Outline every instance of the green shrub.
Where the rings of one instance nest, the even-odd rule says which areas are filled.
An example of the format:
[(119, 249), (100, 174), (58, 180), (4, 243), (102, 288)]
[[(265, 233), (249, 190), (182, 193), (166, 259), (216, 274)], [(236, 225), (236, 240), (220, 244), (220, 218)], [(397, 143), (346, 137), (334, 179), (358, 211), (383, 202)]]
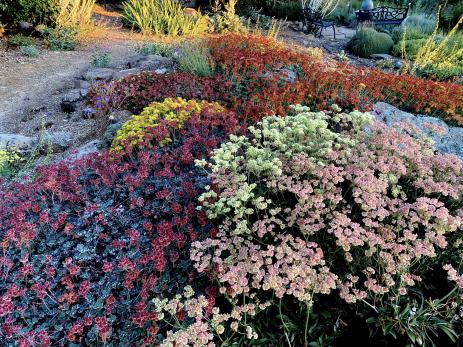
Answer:
[(427, 39), (423, 38), (421, 39), (413, 39), (400, 41), (396, 44), (394, 46), (392, 50), (392, 53), (396, 56), (403, 56), (403, 55), (409, 59), (414, 59), (416, 56), (419, 50), (420, 49), (426, 44), (427, 40)]
[(39, 51), (36, 46), (32, 45), (27, 45), (29, 46), (23, 46), (21, 47), (21, 51), (22, 55), (29, 57), (38, 57), (39, 55)]
[(447, 6), (446, 7), (443, 11), (441, 17), (441, 22), (442, 26), (449, 28), (451, 28), (455, 26), (460, 18), (463, 16), (463, 1), (459, 1), (454, 4), (451, 4)]
[(224, 4), (223, 9), (215, 6), (214, 10), (215, 12), (210, 19), (214, 32), (220, 33), (231, 32), (247, 32), (247, 28), (242, 22), (240, 18), (236, 14), (236, 8), (237, 0), (229, 0)]
[(159, 55), (165, 57), (171, 57), (173, 56), (175, 51), (173, 45), (168, 44), (159, 42), (155, 42), (151, 43), (146, 43), (141, 46), (137, 48), (137, 52), (144, 55)]
[(434, 31), (436, 26), (436, 19), (434, 15), (412, 14), (398, 27), (392, 31), (392, 36), (395, 42), (398, 42), (405, 39), (407, 40), (428, 38)]
[(145, 34), (166, 34), (171, 36), (188, 35), (194, 35), (206, 32), (208, 28), (207, 18), (199, 13), (184, 10), (179, 2), (172, 0), (129, 0), (123, 3), (123, 18), (126, 23)]
[(181, 48), (178, 60), (178, 67), (180, 71), (191, 73), (198, 76), (203, 77), (208, 77), (213, 75), (214, 70), (211, 64), (211, 60), (209, 48), (208, 49), (207, 45), (201, 42), (195, 42), (197, 43), (186, 44)]
[(44, 32), (44, 43), (52, 50), (63, 51), (70, 50), (74, 50), (77, 46), (79, 42), (77, 38), (78, 33), (78, 29), (73, 27), (63, 27), (59, 28), (47, 28)]
[(99, 53), (92, 55), (91, 62), (90, 62), (93, 67), (98, 68), (105, 68), (109, 65), (111, 58), (110, 54), (106, 52), (102, 52), (104, 53)]
[(19, 164), (22, 160), (21, 154), (15, 149), (10, 147), (5, 147), (7, 148), (0, 149), (0, 179), (7, 179), (12, 177), (17, 172)]
[(388, 34), (379, 32), (373, 28), (368, 26), (361, 26), (356, 32), (354, 36), (348, 44), (348, 48), (352, 53), (364, 58), (368, 58), (373, 54), (390, 53), (393, 47), (394, 43), (392, 39)]
[(30, 46), (33, 44), (33, 41), (31, 37), (24, 36), (19, 34), (15, 34), (17, 35), (13, 35), (8, 39), (8, 43), (11, 45), (19, 47)]
[(59, 8), (59, 0), (0, 0), (0, 15), (3, 21), (15, 24), (21, 21), (25, 21), (34, 24), (44, 23), (49, 24), (54, 24)]

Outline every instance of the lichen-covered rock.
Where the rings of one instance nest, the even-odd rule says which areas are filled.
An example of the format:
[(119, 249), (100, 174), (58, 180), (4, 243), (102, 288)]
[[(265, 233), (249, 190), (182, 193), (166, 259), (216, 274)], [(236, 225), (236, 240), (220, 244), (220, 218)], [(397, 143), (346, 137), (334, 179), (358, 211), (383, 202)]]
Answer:
[(36, 141), (36, 139), (34, 138), (17, 134), (0, 134), (0, 149), (4, 149), (8, 147), (18, 149), (16, 150), (24, 151), (31, 150), (34, 145)]
[(117, 80), (125, 77), (128, 76), (140, 73), (141, 71), (140, 69), (136, 68), (129, 68), (131, 69), (126, 69), (115, 72), (113, 76), (113, 79)]
[(455, 154), (463, 158), (463, 128), (457, 127), (450, 127), (441, 119), (423, 115), (416, 115), (402, 111), (391, 105), (383, 102), (379, 102), (374, 105), (372, 113), (375, 117), (390, 126), (394, 126), (398, 123), (406, 122), (416, 127), (425, 135), (429, 137), (434, 141), (436, 150), (442, 153)]
[(98, 81), (107, 81), (111, 80), (115, 71), (113, 69), (107, 68), (95, 68), (97, 69), (92, 69), (88, 71), (87, 72), (84, 76), (84, 79), (89, 82)]

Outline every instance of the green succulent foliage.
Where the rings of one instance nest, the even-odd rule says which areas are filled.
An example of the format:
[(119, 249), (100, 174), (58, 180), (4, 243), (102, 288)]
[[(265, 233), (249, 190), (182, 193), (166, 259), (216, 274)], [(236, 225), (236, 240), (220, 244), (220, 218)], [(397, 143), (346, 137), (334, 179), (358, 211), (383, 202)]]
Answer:
[(101, 53), (98, 53), (93, 55), (90, 62), (93, 67), (98, 68), (104, 68), (108, 67), (111, 60), (111, 57), (109, 53), (105, 52)]
[(374, 316), (367, 318), (366, 321), (369, 325), (372, 336), (380, 328), (384, 336), (391, 336), (396, 340), (398, 336), (397, 331), (401, 332), (408, 337), (409, 341), (418, 346), (437, 346), (436, 341), (439, 337), (446, 336), (449, 342), (456, 343), (459, 336), (456, 331), (454, 318), (455, 312), (455, 308), (451, 308), (446, 301), (453, 292), (442, 298), (431, 300), (426, 300), (423, 293), (415, 290), (408, 297), (401, 297), (398, 303), (382, 307)]
[(354, 54), (360, 57), (369, 58), (373, 54), (384, 54), (390, 53), (394, 45), (393, 39), (388, 34), (376, 31), (374, 28), (367, 26), (363, 26), (356, 30), (356, 33), (348, 44), (348, 49)]
[(32, 45), (28, 46), (23, 46), (21, 47), (21, 51), (22, 55), (29, 57), (38, 57), (39, 55), (39, 51), (36, 46)]

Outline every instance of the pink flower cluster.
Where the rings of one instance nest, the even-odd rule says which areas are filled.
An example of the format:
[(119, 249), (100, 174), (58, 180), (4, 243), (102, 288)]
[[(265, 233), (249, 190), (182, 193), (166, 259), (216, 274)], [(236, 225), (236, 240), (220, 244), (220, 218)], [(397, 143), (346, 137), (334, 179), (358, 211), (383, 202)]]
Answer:
[[(449, 241), (463, 225), (462, 217), (453, 201), (461, 201), (463, 194), (463, 163), (457, 156), (437, 154), (429, 143), (400, 130), (387, 127), (381, 123), (372, 123), (366, 132), (356, 127), (352, 117), (359, 117), (358, 113), (351, 115), (341, 114), (342, 124), (354, 124), (340, 128), (333, 123), (320, 126), (320, 115), (306, 112), (283, 120), (264, 120), (258, 129), (252, 128), (253, 137), (248, 139), (236, 138), (216, 152), (212, 162), (213, 191), (203, 194), (203, 200), (211, 218), (220, 218), (222, 225), (216, 237), (192, 244), (191, 258), (199, 272), (212, 271), (229, 296), (235, 297), (272, 290), (276, 298), (294, 297), (304, 302), (312, 302), (315, 293), (327, 294), (338, 288), (341, 298), (350, 303), (360, 300), (376, 302), (378, 296), (384, 296), (385, 302), (407, 294), (408, 288), (422, 282), (419, 267), (430, 263), (447, 249)], [(296, 135), (286, 136), (286, 127), (297, 128), (298, 124), (311, 130), (310, 136), (319, 136), (313, 143), (301, 131)], [(449, 267), (449, 279), (463, 286), (463, 280)], [(272, 163), (278, 164), (278, 168), (271, 170)]]

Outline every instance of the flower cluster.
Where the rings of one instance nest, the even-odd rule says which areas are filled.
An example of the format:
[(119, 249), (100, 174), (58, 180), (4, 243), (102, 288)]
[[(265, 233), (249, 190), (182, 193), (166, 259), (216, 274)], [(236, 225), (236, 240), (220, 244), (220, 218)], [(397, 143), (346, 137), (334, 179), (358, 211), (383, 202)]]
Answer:
[(138, 113), (151, 102), (160, 101), (168, 97), (182, 97), (188, 99), (202, 99), (210, 101), (217, 101), (236, 113), (243, 120), (259, 121), (263, 116), (288, 113), (290, 104), (304, 104), (319, 110), (327, 109), (333, 104), (337, 104), (346, 109), (368, 111), (375, 101), (386, 101), (406, 111), (434, 115), (463, 124), (463, 86), (426, 80), (411, 76), (398, 76), (389, 74), (377, 69), (365, 69), (341, 63), (320, 61), (321, 52), (315, 49), (305, 50), (288, 47), (273, 40), (262, 36), (230, 33), (211, 37), (208, 42), (214, 64), (218, 68), (214, 77), (204, 78), (182, 73), (175, 73), (164, 76), (149, 72), (134, 76), (127, 77), (108, 86), (103, 85), (95, 86), (89, 94), (91, 103), (109, 110), (119, 107), (125, 108)]
[[(225, 109), (217, 103), (209, 103), (205, 101), (198, 102), (193, 100), (187, 101), (181, 98), (173, 99), (168, 98), (161, 102), (154, 102), (147, 107), (138, 115), (132, 116), (130, 120), (125, 123), (117, 133), (113, 141), (112, 147), (114, 151), (122, 150), (125, 145), (132, 147), (137, 146), (139, 143), (144, 142), (150, 137), (149, 129), (156, 127), (163, 120), (173, 124), (173, 127), (177, 129), (182, 127), (184, 123), (194, 115), (198, 115), (202, 112), (215, 114), (225, 112)], [(170, 137), (167, 137), (160, 142), (163, 144), (173, 141)]]
[(379, 101), (388, 102), (405, 111), (436, 115), (463, 125), (463, 86), (449, 83), (437, 82), (406, 75), (398, 76), (383, 72), (378, 69), (365, 69), (343, 63), (321, 62), (316, 52), (296, 49), (276, 43), (270, 38), (239, 34), (229, 34), (213, 37), (209, 41), (212, 56), (217, 67), (221, 67), (222, 72), (235, 87), (230, 96), (236, 105), (233, 109), (250, 117), (260, 114), (281, 114), (292, 103), (304, 103), (317, 109), (322, 110), (334, 103), (348, 109), (359, 109), (368, 111), (372, 103)]
[[(440, 262), (446, 259), (450, 241), (461, 238), (458, 232), (462, 228), (463, 161), (456, 156), (436, 154), (429, 142), (411, 136), (399, 129), (393, 129), (374, 121), (371, 115), (359, 112), (343, 113), (336, 107), (331, 112), (311, 112), (306, 107), (295, 106), (296, 115), (283, 118), (274, 116), (265, 118), (256, 126), (249, 127), (249, 136), (231, 136), (229, 141), (214, 151), (211, 162), (197, 160), (197, 165), (211, 169), (212, 184), (200, 198), (208, 217), (221, 223), (216, 236), (192, 244), (191, 257), (198, 272), (213, 273), (223, 294), (234, 304), (257, 304), (254, 300), (271, 297), (288, 302), (295, 299), (310, 306), (316, 304), (322, 294), (338, 293), (345, 302), (358, 305), (366, 302), (371, 307), (385, 307), (408, 293), (410, 287), (431, 285), (427, 281), (433, 271), (441, 271)], [(460, 285), (461, 279), (450, 265), (445, 265), (449, 279)]]
[(162, 101), (166, 98), (175, 98), (180, 97), (189, 100), (195, 99), (200, 100), (216, 101), (218, 98), (216, 87), (221, 85), (220, 81), (216, 78), (210, 78), (200, 77), (186, 73), (177, 73), (162, 75), (151, 72), (144, 72), (139, 74), (128, 76), (122, 79), (108, 83), (96, 84), (89, 90), (88, 99), (91, 105), (104, 113), (109, 113), (118, 108), (124, 108), (129, 110), (136, 114), (140, 112), (151, 103), (157, 101)]
[[(140, 143), (136, 151), (128, 150), (124, 156), (108, 152), (101, 155), (93, 155), (75, 162), (61, 162), (37, 169), (37, 177), (30, 182), (5, 184), (1, 186), (0, 233), (0, 339), (5, 346), (95, 345), (103, 341), (108, 345), (121, 346), (152, 345), (164, 329), (158, 319), (151, 297), (178, 293), (188, 283), (209, 299), (213, 291), (207, 288), (208, 282), (199, 280), (189, 258), (190, 243), (215, 234), (215, 228), (207, 219), (205, 213), (196, 209), (197, 198), (209, 181), (205, 171), (195, 167), (194, 160), (204, 159), (238, 126), (234, 114), (218, 108), (205, 108), (185, 120), (175, 139), (161, 147), (152, 141), (146, 146)], [(155, 139), (163, 139), (171, 130), (173, 123), (162, 119), (157, 127), (145, 129)]]

